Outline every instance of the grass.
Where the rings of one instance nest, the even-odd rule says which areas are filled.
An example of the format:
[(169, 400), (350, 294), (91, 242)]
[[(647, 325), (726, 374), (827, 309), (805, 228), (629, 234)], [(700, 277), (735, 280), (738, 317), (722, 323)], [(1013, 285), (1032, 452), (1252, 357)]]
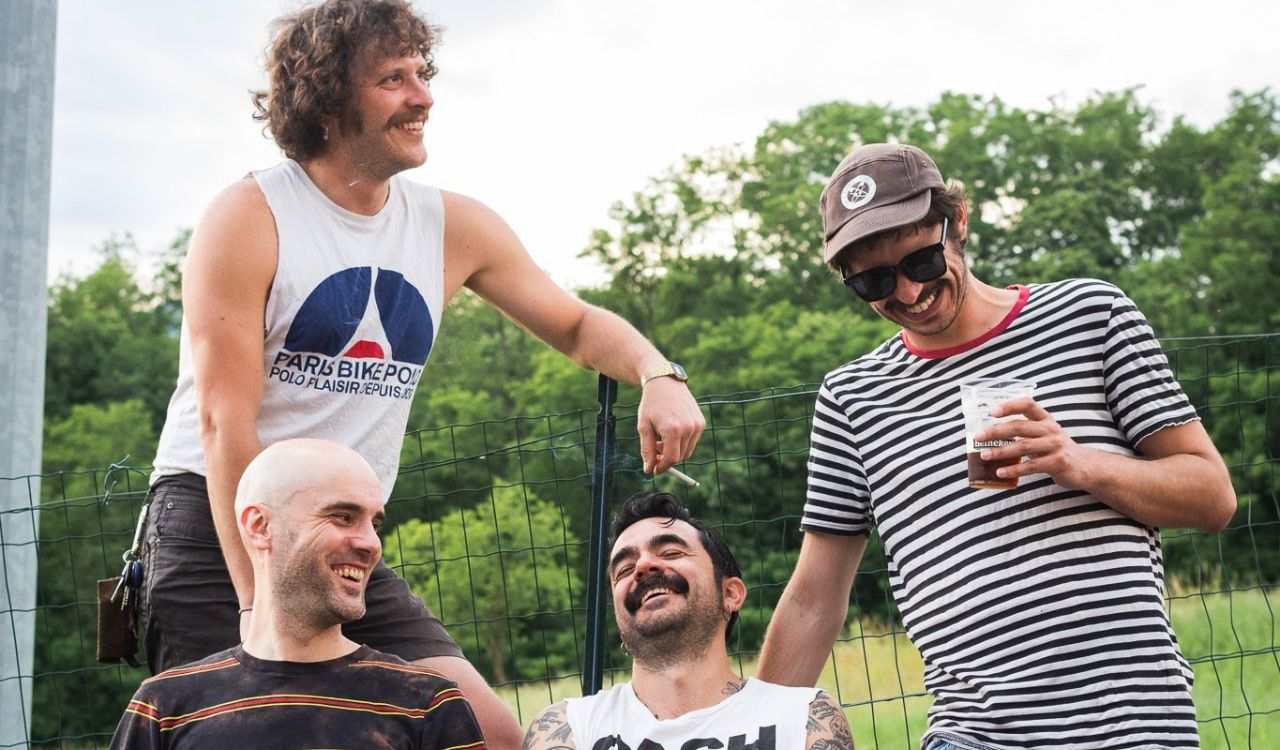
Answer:
[[(1174, 586), (1169, 609), (1184, 654), (1192, 664), (1196, 677), (1193, 695), (1200, 724), (1202, 750), (1269, 750), (1280, 747), (1280, 589), (1252, 589), (1181, 593)], [(844, 705), (859, 750), (915, 750), (924, 731), (926, 713), (931, 701), (923, 690), (921, 658), (903, 634), (879, 623), (854, 621), (848, 638), (839, 642), (818, 683)], [(499, 688), (499, 694), (527, 725), (545, 705), (580, 694), (578, 677)], [(755, 661), (744, 659), (737, 662), (743, 674), (755, 674)], [(627, 680), (629, 675), (620, 672), (612, 679)], [(613, 682), (606, 676), (606, 689)]]

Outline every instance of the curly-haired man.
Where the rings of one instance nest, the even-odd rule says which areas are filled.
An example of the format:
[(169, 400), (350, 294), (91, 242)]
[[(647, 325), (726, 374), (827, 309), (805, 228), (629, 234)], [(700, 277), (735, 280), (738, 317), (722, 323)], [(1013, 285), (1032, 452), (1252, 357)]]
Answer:
[[(145, 550), (144, 618), (149, 666), (158, 671), (231, 647), (246, 630), (255, 598), (251, 567), (238, 539), (232, 508), (235, 487), (247, 463), (267, 445), (297, 436), (325, 439), (351, 446), (364, 456), (379, 475), (384, 502), (393, 488), (410, 404), (448, 301), (463, 285), (581, 365), (643, 387), (638, 423), (646, 471), (661, 472), (690, 455), (704, 423), (685, 382), (685, 375), (624, 320), (566, 294), (536, 265), (502, 218), (474, 199), (409, 182), (397, 173), (425, 163), (424, 130), (431, 107), (432, 48), (437, 32), (404, 0), (331, 0), (277, 20), (267, 57), (268, 89), (255, 95), (257, 113), (288, 158), (281, 165), (250, 174), (215, 197), (194, 230), (183, 281), (184, 314), (179, 377), (160, 442), (153, 481), (156, 498)], [(518, 745), (520, 728), (428, 610), (389, 569), (380, 564), (368, 585), (368, 615), (344, 628), (349, 638), (443, 672), (467, 691), (491, 747)]]

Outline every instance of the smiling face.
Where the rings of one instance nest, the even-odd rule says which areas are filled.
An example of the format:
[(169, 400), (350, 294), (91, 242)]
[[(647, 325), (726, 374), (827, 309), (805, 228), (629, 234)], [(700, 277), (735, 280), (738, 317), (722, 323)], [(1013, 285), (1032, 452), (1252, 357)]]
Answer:
[(278, 535), (271, 548), (267, 573), (274, 596), (280, 607), (299, 625), (319, 630), (359, 619), (365, 612), (364, 594), (370, 574), (381, 556), (381, 545), (377, 533), (384, 517), (379, 484), (371, 471), (350, 472), (332, 471), (289, 499), (276, 524)]
[[(726, 610), (726, 587), (742, 586), (739, 578), (728, 578), (718, 582), (710, 557), (703, 546), (696, 529), (684, 521), (654, 517), (638, 521), (625, 529), (615, 543), (610, 560), (610, 574), (615, 615), (622, 640), (638, 664), (655, 665), (669, 664), (704, 652), (718, 637), (723, 639)], [(731, 606), (735, 609), (738, 604), (736, 594)]]
[[(912, 343), (923, 348), (940, 348), (949, 345), (949, 335), (962, 315), (970, 275), (955, 239), (947, 237), (945, 256), (947, 269), (939, 278), (925, 282), (914, 282), (902, 273), (898, 273), (894, 293), (883, 299), (869, 303), (879, 315), (899, 325), (908, 332)], [(871, 247), (857, 252), (849, 261), (849, 274), (855, 274), (877, 266), (894, 267), (907, 256), (939, 241), (942, 226), (920, 227), (913, 232), (887, 238)]]
[(352, 99), (344, 116), (335, 122), (336, 127), (330, 127), (331, 154), (342, 155), (368, 179), (384, 180), (401, 171), (422, 165), (427, 159), (423, 130), (433, 103), (428, 81), (433, 69), (417, 50), (405, 54), (370, 61), (371, 51), (358, 55), (352, 71)]

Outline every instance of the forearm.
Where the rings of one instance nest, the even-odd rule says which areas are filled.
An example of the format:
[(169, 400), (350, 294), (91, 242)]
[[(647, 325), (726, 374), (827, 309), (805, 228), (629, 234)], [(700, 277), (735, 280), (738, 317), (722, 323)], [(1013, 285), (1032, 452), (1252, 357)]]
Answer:
[(847, 616), (847, 607), (821, 606), (814, 599), (829, 599), (829, 597), (808, 597), (798, 591), (794, 579), (784, 592), (772, 617), (767, 631), (757, 672), (760, 679), (779, 684), (795, 686), (811, 686), (816, 684)]
[(1235, 496), (1228, 473), (1220, 461), (1194, 454), (1178, 454), (1155, 458), (1132, 457), (1091, 449), (1080, 488), (1122, 514), (1155, 528), (1191, 528), (1213, 532), (1225, 527), (1235, 510)]
[(254, 579), (251, 561), (241, 539), (235, 516), (234, 503), (239, 480), (248, 464), (261, 450), (256, 433), (252, 428), (229, 429), (217, 426), (217, 421), (209, 419), (202, 433), (206, 464), (206, 477), (211, 513), (221, 549), (241, 608), (252, 607), (254, 595)]
[(666, 363), (667, 359), (651, 342), (628, 322), (616, 314), (598, 307), (587, 305), (577, 325), (562, 342), (552, 342), (562, 352), (580, 366), (600, 372), (616, 380), (638, 386), (641, 373)]

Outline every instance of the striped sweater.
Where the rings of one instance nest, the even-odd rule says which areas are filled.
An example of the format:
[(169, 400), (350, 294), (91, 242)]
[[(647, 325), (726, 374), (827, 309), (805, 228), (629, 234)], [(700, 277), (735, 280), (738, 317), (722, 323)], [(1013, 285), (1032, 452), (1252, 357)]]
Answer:
[(995, 331), (972, 343), (943, 352), (912, 352), (901, 335), (825, 376), (814, 416), (803, 528), (810, 533), (868, 534), (874, 527), (884, 542), (892, 589), (908, 633), (924, 658), (926, 686), (934, 700), (923, 745), (940, 738), (971, 748), (1055, 748), (1059, 750), (1185, 748), (1198, 746), (1190, 668), (1180, 652), (1164, 606), (1162, 558), (1158, 531), (1116, 512), (1084, 492), (1063, 489), (1042, 474), (1025, 477), (1013, 492), (969, 489), (958, 383), (971, 378), (1015, 377), (1036, 382), (1035, 398), (1078, 444), (1130, 456), (1143, 439), (1160, 429), (1197, 419), (1143, 315), (1117, 287), (1095, 280), (1071, 280), (1022, 288), (1019, 303)]
[(280, 662), (257, 659), (238, 646), (186, 666), (169, 670), (143, 682), (125, 710), (110, 747), (114, 748), (276, 748), (280, 750), (308, 748), (396, 748), (430, 750), (484, 750), (480, 731), (466, 699), (454, 684), (435, 672), (363, 646), (343, 658), (317, 663)]

